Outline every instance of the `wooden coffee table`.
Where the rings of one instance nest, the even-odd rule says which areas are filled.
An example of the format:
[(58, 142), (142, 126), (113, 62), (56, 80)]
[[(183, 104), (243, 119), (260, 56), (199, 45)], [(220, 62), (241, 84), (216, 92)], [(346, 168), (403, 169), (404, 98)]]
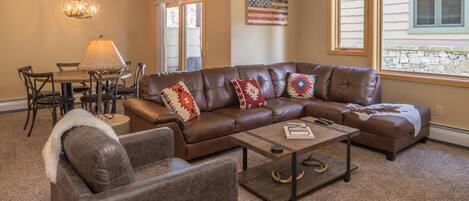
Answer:
[[(274, 201), (294, 200), (298, 197), (340, 178), (343, 178), (345, 182), (349, 182), (351, 171), (359, 168), (351, 163), (350, 153), (351, 145), (351, 138), (359, 134), (359, 130), (345, 126), (336, 124), (325, 126), (314, 122), (315, 118), (309, 117), (293, 120), (278, 123), (232, 135), (232, 141), (243, 147), (243, 171), (238, 176), (240, 184), (258, 196), (265, 200), (276, 200)], [(302, 165), (302, 161), (307, 158), (313, 153), (314, 158), (324, 161), (330, 159), (331, 157), (321, 153), (313, 151), (321, 147), (340, 141), (347, 141), (347, 150), (346, 159), (335, 159), (327, 171), (320, 173), (315, 171), (316, 167)], [(289, 122), (304, 123), (310, 127), (315, 136), (315, 140), (287, 140), (284, 132), (284, 128)], [(304, 170), (304, 175), (302, 179), (298, 180), (294, 179), (288, 184), (282, 184), (273, 180), (271, 173), (274, 168), (280, 170), (287, 170), (293, 175), (297, 175), (298, 168)], [(247, 149), (249, 149), (271, 159), (273, 161), (254, 167), (248, 169), (247, 158)], [(283, 147), (283, 153), (272, 153), (271, 149), (273, 145)]]

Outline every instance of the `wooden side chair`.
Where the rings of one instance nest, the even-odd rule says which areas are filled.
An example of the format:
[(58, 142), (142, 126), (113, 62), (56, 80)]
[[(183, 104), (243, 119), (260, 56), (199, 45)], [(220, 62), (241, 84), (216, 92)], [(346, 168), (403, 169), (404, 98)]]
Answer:
[[(23, 130), (26, 130), (28, 124), (30, 119), (32, 108), (32, 88), (30, 87), (26, 77), (25, 73), (33, 73), (33, 71), (32, 66), (26, 66), (24, 67), (18, 68), (18, 73), (19, 77), (25, 88), (26, 93), (27, 105), (27, 117), (24, 125)], [(53, 95), (60, 96), (60, 92), (54, 92), (54, 93), (50, 91), (44, 91), (38, 95), (51, 96)]]
[(96, 88), (95, 92), (93, 94), (93, 90), (90, 90), (90, 94), (80, 97), (81, 107), (89, 111), (94, 114), (98, 114), (98, 115), (102, 112), (101, 107), (104, 102), (104, 113), (108, 112), (107, 104), (112, 101), (112, 108), (111, 112), (112, 114), (116, 113), (117, 89), (117, 83), (121, 80), (121, 76), (124, 69), (119, 70), (103, 71), (90, 71), (88, 72), (90, 76), (89, 85), (91, 89)]
[[(90, 91), (90, 87), (87, 86), (86, 83), (79, 83), (79, 85), (74, 85), (73, 88), (73, 93), (78, 93), (84, 95), (85, 95)], [(56, 66), (60, 69), (58, 70), (62, 72), (71, 69), (77, 69), (80, 63), (56, 63)]]
[(140, 63), (138, 63), (137, 68), (134, 74), (133, 79), (133, 85), (129, 86), (123, 85), (119, 85), (117, 91), (118, 96), (122, 96), (126, 99), (129, 96), (133, 97), (138, 98), (139, 94), (138, 95), (139, 87), (139, 82), (140, 80), (143, 76), (145, 72), (146, 64)]
[[(37, 114), (37, 110), (42, 108), (46, 108), (50, 109), (52, 117), (52, 125), (55, 125), (57, 121), (57, 109), (58, 105), (61, 109), (65, 104), (70, 104), (74, 102), (74, 97), (65, 97), (58, 94), (55, 90), (54, 76), (53, 73), (35, 73), (26, 71), (22, 71), (24, 76), (27, 89), (27, 93), (28, 101), (28, 115), (29, 117), (29, 111), (32, 111), (32, 120), (29, 132), (28, 133), (28, 137), (30, 137), (34, 126)], [(45, 86), (49, 84), (52, 91), (44, 91)]]

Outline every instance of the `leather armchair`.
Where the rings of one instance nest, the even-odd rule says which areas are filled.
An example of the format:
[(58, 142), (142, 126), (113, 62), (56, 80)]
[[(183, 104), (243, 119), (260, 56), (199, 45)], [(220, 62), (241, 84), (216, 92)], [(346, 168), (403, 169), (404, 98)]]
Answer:
[(51, 201), (68, 200), (116, 200), (123, 201), (137, 200), (141, 201), (150, 200), (196, 200), (213, 201), (220, 200), (233, 201), (237, 200), (237, 167), (234, 161), (227, 159), (214, 160), (194, 166), (181, 159), (173, 158), (174, 154), (173, 134), (169, 128), (160, 128), (122, 136), (119, 143), (101, 133), (102, 131), (88, 127), (79, 127), (68, 132), (62, 137), (64, 151), (59, 162), (57, 184), (51, 184)]

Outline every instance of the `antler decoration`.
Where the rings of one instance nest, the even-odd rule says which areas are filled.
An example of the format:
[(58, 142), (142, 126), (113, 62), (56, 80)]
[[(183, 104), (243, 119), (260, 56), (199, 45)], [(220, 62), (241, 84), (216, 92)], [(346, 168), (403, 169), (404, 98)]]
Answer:
[[(292, 182), (292, 175), (291, 175), (286, 179), (282, 179), (279, 172), (275, 169), (273, 169), (271, 173), (273, 179), (278, 182), (282, 184), (287, 184)], [(301, 180), (303, 177), (305, 173), (303, 169), (299, 174), (297, 174), (296, 180)]]

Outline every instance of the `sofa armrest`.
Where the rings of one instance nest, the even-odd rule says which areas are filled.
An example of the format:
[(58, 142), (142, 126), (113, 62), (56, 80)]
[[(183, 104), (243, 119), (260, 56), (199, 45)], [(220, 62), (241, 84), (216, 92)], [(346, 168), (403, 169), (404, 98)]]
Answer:
[(237, 166), (235, 162), (229, 159), (219, 159), (211, 161), (185, 169), (179, 172), (163, 175), (146, 180), (137, 182), (130, 185), (124, 186), (87, 197), (85, 200), (103, 200), (124, 201), (139, 200), (143, 201), (148, 200), (193, 200), (216, 201), (222, 200), (227, 201), (238, 201)]
[(125, 109), (145, 119), (154, 124), (166, 123), (171, 122), (176, 122), (182, 126), (184, 126), (184, 120), (180, 116), (166, 108), (162, 106), (152, 102), (140, 99), (131, 99), (124, 102), (123, 105)]
[(60, 156), (60, 158), (57, 169), (57, 180), (56, 184), (50, 182), (51, 194), (51, 201), (72, 200), (70, 201), (78, 200), (85, 197), (92, 195), (93, 193), (78, 174), (66, 158), (65, 154), (63, 152)]
[(133, 168), (135, 168), (154, 162), (164, 159), (170, 158), (174, 157), (174, 139), (172, 130), (168, 128), (159, 128), (155, 129), (149, 130), (121, 136), (120, 135), (119, 139), (121, 143), (124, 147), (128, 155), (131, 162)]

